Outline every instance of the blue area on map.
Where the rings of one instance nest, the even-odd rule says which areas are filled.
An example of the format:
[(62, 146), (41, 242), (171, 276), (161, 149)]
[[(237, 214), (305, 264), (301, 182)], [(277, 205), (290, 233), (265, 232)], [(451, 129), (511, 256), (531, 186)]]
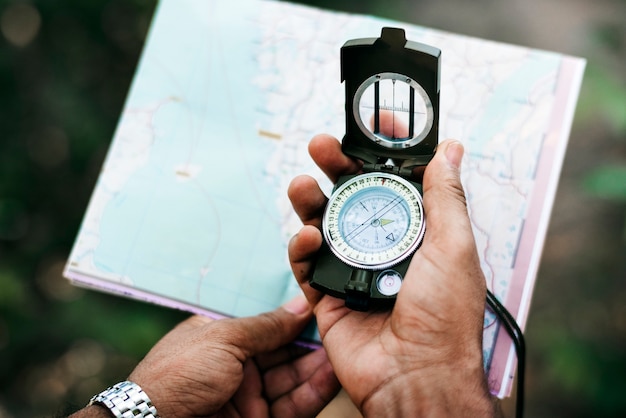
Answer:
[[(266, 156), (271, 155), (272, 144), (259, 138), (252, 119), (255, 111), (264, 99), (253, 85), (256, 34), (248, 21), (259, 2), (248, 2), (244, 8), (239, 2), (197, 2), (197, 20), (189, 19), (188, 10), (171, 1), (161, 2), (154, 24), (160, 27), (150, 37), (127, 103), (127, 109), (150, 107), (161, 101), (153, 116), (154, 137), (147, 164), (132, 176), (121, 191), (108, 203), (101, 220), (100, 243), (94, 254), (94, 262), (100, 270), (129, 278), (136, 287), (233, 315), (248, 315), (271, 309), (283, 300), (286, 275), (290, 274), (286, 260), (286, 246), (280, 235), (280, 221), (277, 211), (277, 192), (266, 172)], [(207, 15), (209, 37), (197, 37), (196, 33), (207, 33)], [(234, 20), (223, 20), (221, 16), (240, 16)], [(200, 167), (195, 175), (193, 167)]]

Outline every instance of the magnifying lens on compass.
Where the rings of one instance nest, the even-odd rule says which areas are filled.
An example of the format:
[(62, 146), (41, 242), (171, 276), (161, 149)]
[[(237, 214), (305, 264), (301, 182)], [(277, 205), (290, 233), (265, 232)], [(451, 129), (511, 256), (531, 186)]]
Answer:
[(360, 85), (354, 96), (353, 110), (356, 123), (364, 134), (375, 143), (390, 148), (405, 148), (413, 146), (422, 141), (430, 131), (433, 125), (434, 116), (433, 105), (428, 95), (422, 86), (409, 77), (398, 73), (386, 72), (371, 76)]

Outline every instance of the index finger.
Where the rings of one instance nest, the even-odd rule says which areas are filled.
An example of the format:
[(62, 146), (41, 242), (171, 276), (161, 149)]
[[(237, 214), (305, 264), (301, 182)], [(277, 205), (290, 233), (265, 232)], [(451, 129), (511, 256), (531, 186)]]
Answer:
[(342, 175), (357, 173), (361, 169), (361, 164), (355, 160), (347, 156), (342, 152), (340, 142), (333, 136), (325, 134), (315, 135), (309, 144), (309, 153), (314, 161), (333, 183), (336, 183), (338, 178)]

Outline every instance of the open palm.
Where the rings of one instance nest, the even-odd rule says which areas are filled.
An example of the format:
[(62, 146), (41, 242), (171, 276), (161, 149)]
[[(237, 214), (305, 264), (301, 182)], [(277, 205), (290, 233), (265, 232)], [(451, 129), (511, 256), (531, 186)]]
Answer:
[[(459, 167), (463, 149), (458, 142), (445, 142), (440, 145), (438, 153), (423, 173), (424, 203), (428, 226), (423, 244), (413, 257), (394, 307), (391, 311), (358, 312), (347, 309), (343, 300), (320, 293), (308, 285), (313, 272), (315, 255), (323, 240), (319, 228), (326, 199), (315, 180), (307, 176), (297, 177), (291, 184), (289, 194), (296, 211), (305, 225), (291, 241), (289, 251), (293, 271), (306, 296), (313, 305), (323, 343), (338, 378), (359, 409), (367, 415), (406, 416), (439, 408), (439, 412), (453, 413), (461, 411), (468, 415), (467, 403), (459, 402), (461, 394), (483, 410), (493, 412), (493, 403), (489, 395), (482, 366), (482, 329), (485, 295), (485, 282), (480, 266), (459, 178)], [(339, 175), (357, 173), (361, 165), (342, 154), (338, 141), (326, 135), (319, 135), (311, 143), (309, 152), (320, 168), (335, 182)]]

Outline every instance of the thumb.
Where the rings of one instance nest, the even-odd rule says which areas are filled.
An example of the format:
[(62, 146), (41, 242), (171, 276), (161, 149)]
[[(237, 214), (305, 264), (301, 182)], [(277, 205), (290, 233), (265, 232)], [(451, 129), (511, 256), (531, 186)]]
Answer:
[(225, 321), (231, 322), (228, 325), (230, 343), (241, 350), (247, 359), (260, 353), (271, 351), (291, 342), (300, 334), (312, 317), (312, 309), (304, 296), (298, 296), (289, 302), (273, 311), (251, 317), (239, 318)]
[(433, 159), (426, 168), (423, 179), (424, 201), (424, 206), (427, 222), (427, 232), (425, 236), (425, 243), (431, 241), (439, 248), (448, 248), (466, 242), (474, 244), (474, 240), (467, 209), (465, 194), (460, 178), (460, 168), (464, 150), (463, 145), (455, 140), (446, 140), (440, 144)]
[[(465, 194), (460, 178), (460, 168), (464, 150), (460, 141), (446, 140), (440, 144), (434, 157), (425, 168), (423, 180), (423, 199), (426, 222), (426, 230), (422, 246), (414, 255), (398, 298), (394, 314), (398, 311), (396, 320), (410, 320), (414, 325), (416, 312), (422, 312), (417, 319), (417, 323), (424, 324), (424, 310), (430, 313), (430, 317), (439, 319), (446, 318), (445, 311), (454, 311), (454, 303), (463, 304), (457, 311), (466, 313), (469, 318), (481, 317), (484, 307), (485, 280), (481, 268), (471, 224), (468, 214)], [(409, 329), (404, 321), (395, 328)], [(482, 318), (481, 322), (472, 329), (482, 329)], [(407, 310), (396, 310), (398, 306), (407, 307)], [(470, 308), (474, 309), (475, 315), (469, 315)], [(467, 301), (473, 301), (471, 306)]]

